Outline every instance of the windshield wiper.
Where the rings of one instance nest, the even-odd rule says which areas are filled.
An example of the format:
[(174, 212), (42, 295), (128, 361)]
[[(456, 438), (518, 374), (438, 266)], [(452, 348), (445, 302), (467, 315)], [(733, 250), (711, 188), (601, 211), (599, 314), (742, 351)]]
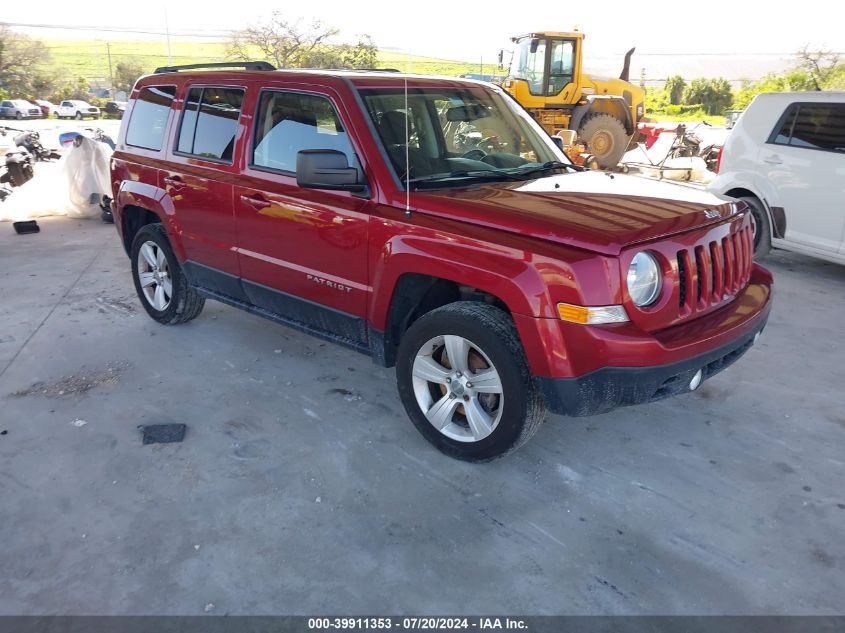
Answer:
[(444, 174), (435, 174), (413, 178), (409, 180), (409, 184), (414, 185), (424, 183), (429, 183), (444, 182), (455, 179), (457, 180), (470, 179), (497, 180), (503, 180), (520, 181), (524, 179), (516, 174), (502, 171), (490, 170), (459, 170)]
[(525, 176), (530, 174), (558, 169), (571, 169), (574, 171), (587, 171), (586, 168), (569, 163), (565, 163), (560, 161), (549, 161), (542, 164), (526, 169), (522, 169), (513, 173), (521, 176)]

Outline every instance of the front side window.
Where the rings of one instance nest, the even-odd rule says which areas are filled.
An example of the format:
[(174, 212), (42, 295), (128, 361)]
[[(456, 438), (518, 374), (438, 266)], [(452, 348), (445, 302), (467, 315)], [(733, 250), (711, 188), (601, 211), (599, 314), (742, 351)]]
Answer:
[(542, 40), (526, 38), (520, 41), (514, 53), (510, 74), (513, 78), (527, 80), (531, 95), (544, 96), (545, 80), (545, 74), (546, 41)]
[(791, 106), (780, 127), (773, 135), (770, 142), (777, 144), (845, 153), (845, 104), (801, 104)]
[(476, 178), (487, 180), (521, 180), (546, 169), (558, 169), (566, 159), (528, 114), (503, 95), (481, 86), (463, 86), (451, 88), (411, 88), (406, 99), (402, 87), (359, 90), (367, 111), (399, 180), (404, 182), (408, 178), (411, 188), (455, 185)]
[(175, 86), (154, 86), (142, 88), (133, 108), (126, 135), (126, 144), (134, 146), (154, 150), (161, 150), (169, 115), (176, 91)]
[(231, 163), (233, 159), (235, 139), (244, 95), (243, 89), (218, 87), (195, 87), (191, 88), (185, 101), (177, 146), (178, 152), (218, 161)]
[(267, 91), (262, 93), (256, 120), (255, 141), (252, 160), (253, 166), (288, 172), (296, 172), (297, 152), (308, 149), (326, 149), (339, 151), (345, 154), (350, 165), (354, 163), (353, 148), (331, 102), (327, 98), (302, 93)]

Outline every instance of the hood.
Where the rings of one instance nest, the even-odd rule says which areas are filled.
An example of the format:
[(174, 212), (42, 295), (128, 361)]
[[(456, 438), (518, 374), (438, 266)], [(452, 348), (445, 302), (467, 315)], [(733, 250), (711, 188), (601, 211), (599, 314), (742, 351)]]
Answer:
[(720, 222), (736, 213), (737, 205), (692, 187), (650, 180), (645, 178), (589, 171), (562, 174), (519, 183), (492, 183), (469, 187), (417, 192), (412, 195), (412, 205), (417, 212), (445, 217), (610, 255), (618, 255), (624, 247), (673, 235)]

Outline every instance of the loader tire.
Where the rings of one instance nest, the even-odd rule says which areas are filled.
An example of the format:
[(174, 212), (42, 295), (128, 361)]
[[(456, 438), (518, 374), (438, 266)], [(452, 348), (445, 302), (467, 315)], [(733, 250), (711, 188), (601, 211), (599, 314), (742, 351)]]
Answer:
[(611, 168), (616, 166), (626, 150), (629, 139), (623, 123), (611, 114), (603, 113), (596, 113), (586, 117), (578, 131), (578, 138), (585, 143), (589, 152), (594, 156), (600, 168), (605, 169)]

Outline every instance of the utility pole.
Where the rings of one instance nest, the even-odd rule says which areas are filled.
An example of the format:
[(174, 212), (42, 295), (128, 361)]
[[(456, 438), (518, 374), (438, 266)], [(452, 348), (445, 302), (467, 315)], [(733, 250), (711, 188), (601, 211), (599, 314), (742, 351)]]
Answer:
[(165, 17), (166, 37), (167, 41), (168, 59), (168, 65), (172, 65), (172, 58), (170, 37), (168, 15), (166, 6), (164, 10)]
[(109, 94), (113, 99), (114, 96), (114, 77), (113, 73), (112, 60), (110, 50), (110, 42), (106, 42), (109, 70), (110, 83)]

